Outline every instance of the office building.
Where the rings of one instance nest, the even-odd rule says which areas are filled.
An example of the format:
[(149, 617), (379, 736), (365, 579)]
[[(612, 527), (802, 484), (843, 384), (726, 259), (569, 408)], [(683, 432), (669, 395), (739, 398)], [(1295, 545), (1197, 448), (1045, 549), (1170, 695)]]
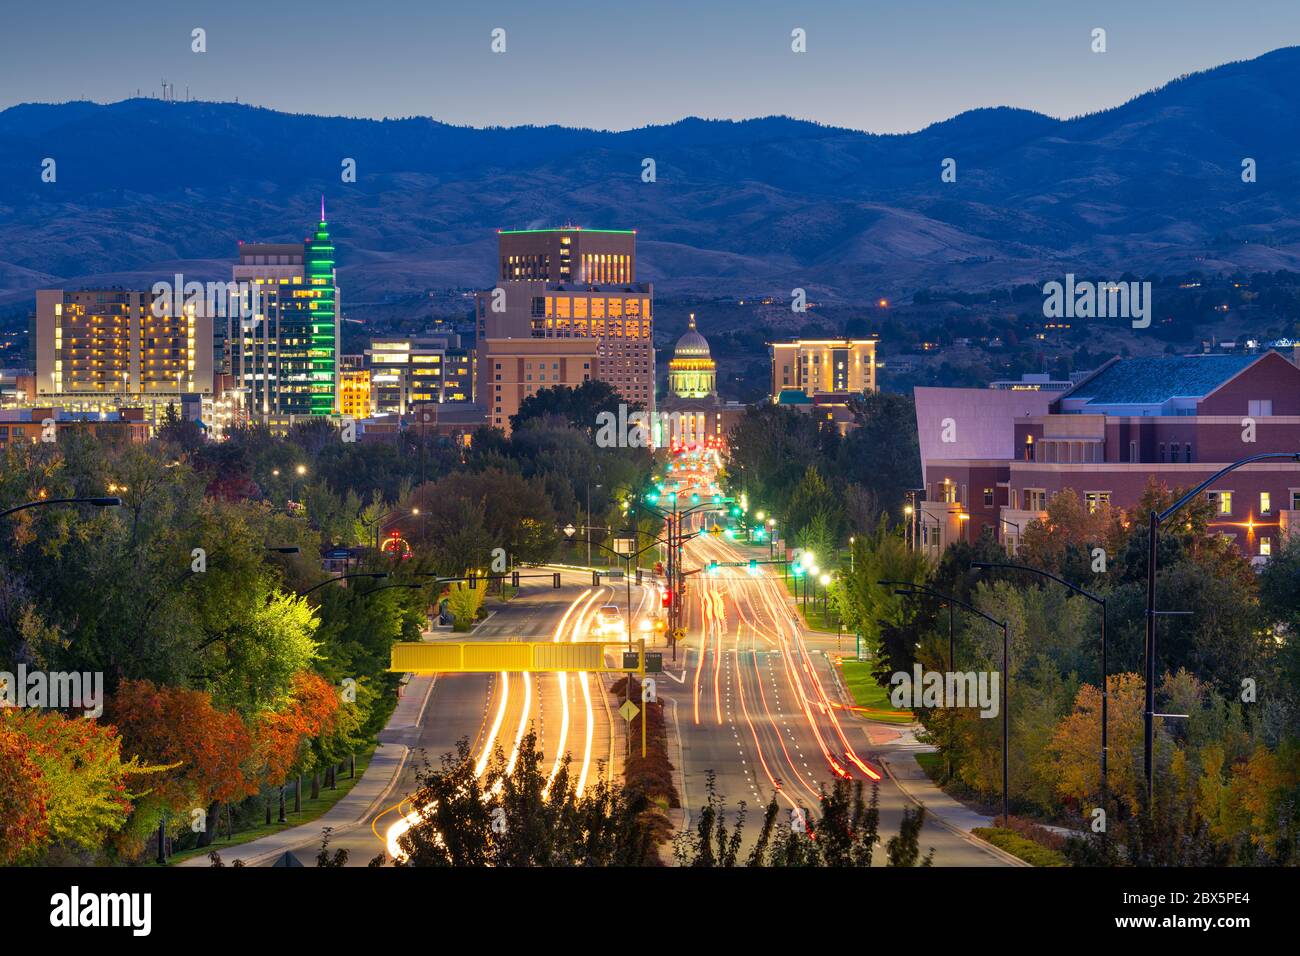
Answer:
[(577, 387), (594, 378), (594, 371), (598, 364), (597, 341), (592, 339), (559, 340), (534, 338), (488, 340), (488, 349), (479, 358), (479, 368), (487, 380), (482, 387), (487, 401), (487, 424), (510, 433), (510, 417), (516, 413), (524, 399), (542, 389), (560, 385)]
[(338, 362), (340, 297), (336, 278), (335, 255), (322, 200), (321, 217), (312, 236), (300, 243), (280, 244), (242, 243), (231, 275), (236, 283), (252, 283), (258, 291), (258, 312), (250, 317), (231, 316), (226, 319), (226, 368), (246, 394), (246, 405), (254, 421), (337, 414), (341, 411)]
[[(635, 230), (592, 230), (568, 226), (555, 229), (499, 231), (499, 282), (494, 289), (479, 293), (476, 302), (478, 372), (475, 399), (488, 408), (489, 424), (508, 430), (509, 402), (496, 402), (495, 354), (516, 349), (518, 339), (540, 339), (554, 343), (546, 353), (554, 358), (567, 353), (577, 366), (589, 361), (591, 378), (609, 383), (625, 401), (654, 412), (653, 286), (636, 281)], [(594, 345), (594, 357), (587, 346)]]
[(783, 392), (800, 392), (811, 401), (820, 395), (835, 395), (844, 396), (877, 390), (876, 339), (842, 339), (800, 340), (770, 344), (772, 367), (771, 397), (774, 402), (780, 403)]
[(459, 335), (448, 333), (436, 335), (374, 339), (365, 353), (371, 384), (373, 414), (405, 415), (414, 404), (454, 402), (465, 403), (473, 399), (473, 353), (461, 347)]

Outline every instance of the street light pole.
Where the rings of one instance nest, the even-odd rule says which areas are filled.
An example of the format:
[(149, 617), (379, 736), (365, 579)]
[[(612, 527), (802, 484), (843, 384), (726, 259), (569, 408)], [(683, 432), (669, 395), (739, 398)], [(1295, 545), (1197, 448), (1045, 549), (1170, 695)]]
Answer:
[(1147, 797), (1147, 813), (1153, 813), (1154, 758), (1154, 697), (1156, 638), (1156, 621), (1155, 594), (1158, 532), (1161, 525), (1221, 477), (1246, 465), (1265, 460), (1289, 460), (1300, 462), (1300, 451), (1285, 453), (1265, 453), (1238, 460), (1221, 469), (1186, 493), (1169, 507), (1159, 513), (1152, 510), (1149, 523), (1145, 649), (1144, 762)]
[(58, 504), (89, 504), (96, 507), (113, 507), (122, 505), (122, 499), (118, 497), (71, 497), (63, 498), (40, 499), (15, 506), (0, 512), (0, 518), (25, 510), (33, 508)]
[(897, 581), (878, 581), (881, 586), (899, 585), (895, 593), (901, 595), (928, 593), (942, 600), (959, 605), (974, 614), (1002, 628), (1002, 663), (1003, 677), (1001, 690), (1002, 730), (1002, 817), (1004, 827), (1009, 820), (1009, 732), (1008, 691), (1010, 679), (1009, 670), (1009, 621), (999, 621), (964, 601), (924, 585), (913, 582)]
[(1008, 569), (1026, 571), (1051, 579), (1097, 604), (1100, 608), (1101, 720), (1100, 786), (1102, 808), (1108, 812), (1108, 674), (1106, 628), (1107, 608), (1106, 598), (1079, 587), (1065, 579), (1047, 571), (1019, 564), (973, 562), (971, 568), (976, 569)]

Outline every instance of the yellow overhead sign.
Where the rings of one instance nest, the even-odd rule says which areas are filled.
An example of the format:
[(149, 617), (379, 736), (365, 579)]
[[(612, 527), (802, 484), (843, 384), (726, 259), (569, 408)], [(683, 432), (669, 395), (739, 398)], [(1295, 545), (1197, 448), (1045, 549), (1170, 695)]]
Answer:
[(389, 671), (395, 672), (432, 673), (517, 672), (561, 672), (596, 671), (644, 673), (644, 640), (638, 640), (631, 645), (635, 650), (639, 666), (628, 668), (606, 664), (605, 647), (610, 646), (625, 650), (629, 646), (625, 641), (607, 645), (599, 642), (560, 643), (556, 642), (405, 642), (392, 645)]

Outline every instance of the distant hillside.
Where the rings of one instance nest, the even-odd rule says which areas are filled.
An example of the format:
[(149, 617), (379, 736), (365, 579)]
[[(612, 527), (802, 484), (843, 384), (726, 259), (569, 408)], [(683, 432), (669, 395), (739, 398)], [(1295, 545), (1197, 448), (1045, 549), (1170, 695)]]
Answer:
[[(1174, 81), (1114, 109), (1067, 121), (1007, 108), (973, 110), (913, 134), (881, 136), (778, 117), (736, 122), (694, 120), (618, 133), (550, 127), (470, 129), (421, 118), (380, 121), (284, 114), (241, 105), (137, 99), (111, 104), (22, 105), (0, 112), (0, 305), (28, 299), (38, 285), (141, 282), (181, 269), (200, 277), (225, 275), (238, 240), (294, 240), (306, 235), (323, 191), (338, 244), (346, 307), (434, 287), (483, 285), (491, 281), (495, 228), (568, 223), (639, 228), (642, 273), (668, 295), (788, 293), (798, 285), (823, 302), (903, 295), (922, 287), (980, 288), (1071, 272), (1108, 278), (1120, 273), (1300, 269), (1300, 48), (1288, 48)], [(1241, 182), (1242, 157), (1258, 161), (1259, 182)], [(57, 183), (40, 182), (42, 158), (57, 159)], [(357, 160), (358, 182), (339, 182), (344, 157)], [(957, 159), (957, 182), (939, 181), (943, 158)], [(656, 160), (658, 182), (640, 182), (644, 157)]]

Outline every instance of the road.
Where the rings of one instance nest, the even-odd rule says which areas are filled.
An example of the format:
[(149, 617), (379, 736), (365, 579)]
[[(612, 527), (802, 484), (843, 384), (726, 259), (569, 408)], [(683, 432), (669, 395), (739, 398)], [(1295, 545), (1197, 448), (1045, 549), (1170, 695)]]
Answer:
[[(829, 654), (837, 641), (806, 634), (789, 602), (778, 566), (760, 566), (754, 574), (745, 567), (720, 567), (715, 575), (706, 570), (690, 576), (686, 598), (687, 636), (683, 670), (664, 683), (675, 703), (689, 810), (695, 814), (704, 800), (707, 772), (715, 773), (717, 790), (729, 804), (748, 803), (746, 834), (752, 838), (767, 803), (775, 792), (787, 823), (795, 807), (816, 813), (820, 791), (838, 777), (878, 784), (882, 842), (898, 832), (904, 808), (914, 807), (908, 797), (883, 774), (876, 757), (886, 746), (871, 744), (867, 723), (842, 710)], [(976, 844), (934, 822), (927, 822), (921, 838), (922, 851), (935, 848), (935, 865), (1003, 865), (1001, 860)], [(766, 548), (738, 546), (722, 538), (703, 536), (686, 543), (685, 569), (767, 557)]]
[[(335, 835), (330, 846), (349, 850), (349, 865), (364, 866), (380, 852), (389, 852), (415, 810), (409, 798), (417, 790), (417, 774), (427, 763), (437, 768), (443, 754), (453, 752), (459, 739), (469, 740), (479, 776), (490, 774), (493, 754), (499, 749), (511, 765), (523, 737), (532, 728), (553, 775), (565, 753), (571, 757), (570, 773), (581, 791), (600, 777), (612, 781), (620, 771), (626, 728), (607, 689), (613, 678), (608, 674), (502, 674), (442, 674), (436, 678), (416, 734), (405, 742), (413, 752), (384, 807), (363, 823)], [(517, 641), (587, 640), (593, 610), (605, 603), (625, 604), (625, 586), (618, 584), (592, 587), (590, 573), (562, 569), (562, 588), (554, 591), (546, 579), (522, 580), (520, 592), (469, 635), (439, 632), (434, 640)], [(649, 590), (632, 586), (634, 616)]]

